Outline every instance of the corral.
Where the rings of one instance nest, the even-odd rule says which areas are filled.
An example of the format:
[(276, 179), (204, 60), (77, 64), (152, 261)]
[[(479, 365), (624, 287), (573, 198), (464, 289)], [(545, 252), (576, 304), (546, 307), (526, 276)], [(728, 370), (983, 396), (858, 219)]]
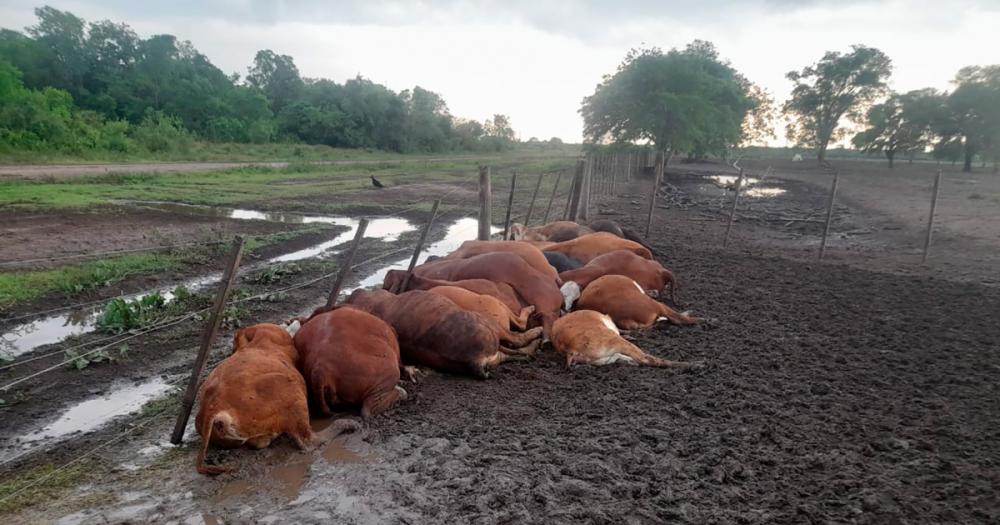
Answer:
[[(504, 365), (487, 381), (433, 373), (409, 387), (413, 398), (375, 421), (365, 434), (345, 435), (316, 455), (296, 453), (285, 441), (264, 451), (223, 453), (235, 472), (212, 480), (195, 474), (193, 440), (178, 449), (166, 444), (178, 400), (160, 395), (184, 381), (203, 322), (181, 322), (134, 344), (114, 363), (95, 362), (78, 371), (62, 367), (3, 394), (3, 462), (11, 471), (0, 490), (1, 508), (15, 522), (189, 521), (370, 522), (819, 522), (992, 521), (1000, 518), (997, 437), (997, 329), (1000, 178), (946, 171), (929, 264), (919, 264), (934, 165), (898, 166), (893, 173), (871, 163), (845, 161), (827, 257), (816, 262), (822, 219), (831, 173), (798, 164), (742, 161), (762, 190), (740, 201), (729, 247), (721, 248), (732, 194), (724, 188), (736, 171), (723, 164), (672, 164), (664, 177), (648, 240), (680, 280), (679, 303), (711, 321), (695, 328), (663, 326), (634, 334), (637, 345), (662, 358), (705, 361), (703, 369), (681, 372), (620, 366), (565, 368), (550, 349), (530, 363)], [(377, 285), (387, 264), (407, 259), (434, 197), (445, 202), (427, 243), (444, 254), (475, 234), (476, 183), (473, 161), (449, 166), (400, 164), (355, 171), (263, 171), (249, 174), (248, 188), (266, 184), (265, 193), (219, 191), (232, 173), (169, 180), (180, 175), (5, 185), (3, 240), (5, 262), (168, 245), (172, 265), (87, 290), (70, 301), (103, 303), (119, 293), (162, 288), (219, 270), (219, 249), (188, 244), (227, 241), (234, 232), (257, 237), (232, 324), (284, 320), (323, 300), (338, 260), (317, 255), (344, 248), (360, 215), (374, 216), (379, 241), (361, 245), (352, 286)], [(591, 218), (608, 218), (643, 232), (652, 177), (638, 172), (592, 197)], [(571, 171), (571, 159), (513, 161), (494, 168), (494, 227), (501, 228), (511, 168), (520, 172), (513, 215), (525, 216), (539, 172)], [(131, 402), (140, 412), (56, 441), (49, 435), (62, 412), (88, 397), (110, 400), (86, 413), (98, 418)], [(15, 366), (0, 370), (5, 385), (60, 363), (65, 346), (19, 345), (23, 332), (11, 337)], [(16, 303), (4, 313), (3, 332), (25, 323), (14, 318), (67, 303), (56, 291)], [(187, 308), (158, 321), (167, 324), (208, 305), (195, 297)], [(134, 202), (135, 186), (176, 203)], [(552, 214), (560, 217), (570, 177), (563, 178)], [(532, 223), (539, 224), (549, 186), (547, 174)], [(389, 184), (385, 191), (366, 188), (369, 173)], [(71, 344), (92, 343), (107, 335), (83, 334)], [(53, 352), (57, 361), (26, 361)], [(36, 343), (53, 328), (38, 326)]]

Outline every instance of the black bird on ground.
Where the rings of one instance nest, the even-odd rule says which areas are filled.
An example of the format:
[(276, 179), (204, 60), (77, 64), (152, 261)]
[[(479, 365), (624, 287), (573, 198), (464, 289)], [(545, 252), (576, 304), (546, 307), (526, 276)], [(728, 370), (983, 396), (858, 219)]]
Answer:
[(385, 186), (378, 180), (372, 175), (371, 178), (372, 183), (374, 187), (379, 188), (384, 188)]

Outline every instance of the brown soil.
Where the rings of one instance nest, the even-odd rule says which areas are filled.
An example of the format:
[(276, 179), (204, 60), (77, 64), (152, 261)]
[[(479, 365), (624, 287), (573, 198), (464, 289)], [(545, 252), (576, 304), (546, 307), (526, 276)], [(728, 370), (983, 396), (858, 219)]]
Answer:
[[(194, 473), (195, 443), (152, 463), (137, 451), (163, 438), (171, 423), (168, 417), (102, 456), (110, 467), (137, 462), (148, 467), (137, 474), (121, 470), (102, 476), (101, 490), (116, 495), (110, 503), (81, 505), (93, 492), (86, 487), (11, 518), (13, 522), (50, 520), (69, 514), (113, 522), (149, 522), (217, 517), (227, 522), (453, 523), (457, 522), (732, 523), (854, 522), (859, 523), (993, 523), (1000, 520), (1000, 399), (997, 388), (1000, 288), (986, 284), (976, 246), (967, 246), (967, 261), (936, 252), (928, 269), (881, 256), (911, 229), (877, 229), (876, 241), (832, 245), (829, 262), (815, 263), (816, 230), (743, 219), (736, 224), (730, 249), (719, 248), (725, 224), (702, 195), (689, 194), (689, 205), (656, 210), (650, 242), (682, 280), (681, 303), (713, 321), (694, 328), (664, 326), (631, 335), (647, 351), (668, 359), (703, 360), (708, 366), (685, 374), (624, 366), (563, 368), (550, 350), (534, 362), (504, 366), (486, 382), (434, 373), (407, 387), (413, 399), (375, 421), (363, 443), (352, 437), (337, 441), (335, 452), (294, 453), (285, 442), (266, 451), (214, 453), (235, 471), (212, 480)], [(637, 232), (645, 229), (645, 180), (638, 180), (619, 197), (600, 200), (598, 208)], [(878, 227), (893, 211), (860, 203), (845, 190), (843, 231)], [(783, 212), (823, 203), (823, 180), (787, 182)], [(288, 309), (258, 316), (264, 321), (288, 313)], [(694, 187), (667, 177), (680, 192)], [(962, 270), (941, 272), (938, 263)]]

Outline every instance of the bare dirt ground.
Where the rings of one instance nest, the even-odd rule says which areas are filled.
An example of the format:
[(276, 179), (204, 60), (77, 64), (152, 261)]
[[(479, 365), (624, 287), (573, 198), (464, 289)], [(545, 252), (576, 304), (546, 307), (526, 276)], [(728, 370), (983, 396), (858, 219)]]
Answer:
[[(829, 174), (778, 169), (771, 184), (786, 191), (777, 199), (756, 199), (741, 208), (729, 250), (720, 249), (726, 208), (719, 203), (724, 190), (700, 179), (704, 173), (724, 173), (722, 166), (679, 165), (671, 168), (649, 238), (663, 262), (680, 276), (680, 303), (713, 321), (693, 329), (664, 326), (632, 335), (639, 346), (663, 358), (706, 361), (705, 369), (682, 373), (623, 366), (563, 368), (550, 349), (532, 363), (506, 365), (486, 382), (433, 373), (406, 387), (413, 397), (359, 434), (343, 436), (317, 452), (299, 453), (284, 442), (264, 451), (213, 452), (213, 457), (235, 470), (213, 480), (194, 473), (195, 440), (178, 449), (163, 446), (173, 411), (95, 454), (102, 474), (47, 501), (5, 518), (6, 522), (125, 523), (150, 522), (199, 523), (452, 523), (456, 522), (731, 523), (993, 523), (1000, 520), (1000, 398), (997, 387), (1000, 296), (994, 259), (996, 178), (977, 173), (973, 198), (944, 190), (930, 266), (919, 266), (919, 201), (927, 196), (927, 181), (897, 184), (870, 177), (842, 180), (842, 199), (827, 262), (816, 263), (817, 224), (768, 220), (823, 209)], [(613, 197), (597, 198), (593, 210), (642, 232), (649, 181), (640, 178)], [(281, 320), (291, 302), (308, 302), (299, 295), (256, 316), (255, 321)], [(49, 456), (57, 464), (90, 447), (71, 443)], [(900, 213), (908, 204), (880, 205), (899, 194), (912, 202), (911, 215)], [(954, 216), (972, 216), (960, 228), (950, 224)], [(131, 427), (120, 421), (106, 436)]]

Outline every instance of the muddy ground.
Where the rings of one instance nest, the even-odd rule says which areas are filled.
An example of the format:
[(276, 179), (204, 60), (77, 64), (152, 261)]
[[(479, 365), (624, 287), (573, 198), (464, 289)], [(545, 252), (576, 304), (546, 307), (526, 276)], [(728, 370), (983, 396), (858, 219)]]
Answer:
[[(1000, 519), (1000, 399), (997, 390), (1000, 294), (988, 248), (997, 230), (984, 226), (978, 236), (960, 237), (943, 225), (936, 243), (956, 243), (956, 255), (935, 255), (928, 268), (910, 262), (912, 248), (896, 257), (892, 248), (920, 231), (892, 207), (877, 206), (897, 194), (875, 194), (882, 181), (845, 193), (827, 262), (815, 263), (816, 225), (746, 219), (736, 222), (729, 250), (719, 248), (724, 227), (716, 199), (720, 192), (685, 174), (690, 171), (724, 172), (723, 166), (682, 166), (668, 174), (669, 192), (657, 207), (650, 241), (681, 280), (680, 302), (713, 322), (694, 328), (663, 326), (633, 336), (643, 349), (669, 359), (704, 360), (706, 368), (680, 373), (623, 366), (564, 369), (550, 350), (531, 363), (507, 365), (486, 382), (432, 373), (408, 388), (413, 398), (357, 435), (344, 436), (318, 452), (298, 453), (285, 442), (263, 452), (233, 451), (213, 455), (235, 471), (211, 480), (193, 472), (194, 440), (179, 450), (163, 446), (173, 412), (146, 420), (150, 425), (96, 454), (103, 473), (51, 500), (8, 517), (11, 523), (64, 520), (68, 523), (185, 522), (189, 523), (304, 522), (389, 523), (498, 522), (883, 523), (995, 522)], [(751, 201), (747, 218), (769, 210), (782, 216), (823, 206), (828, 175), (777, 171), (773, 185), (785, 189), (782, 202)], [(614, 197), (600, 197), (594, 208), (638, 231), (644, 230), (648, 181), (639, 178)], [(986, 196), (942, 212), (988, 218), (995, 180), (980, 175), (976, 192)], [(85, 448), (73, 444), (53, 456), (57, 465)], [(285, 311), (259, 313), (259, 320), (277, 320)]]

